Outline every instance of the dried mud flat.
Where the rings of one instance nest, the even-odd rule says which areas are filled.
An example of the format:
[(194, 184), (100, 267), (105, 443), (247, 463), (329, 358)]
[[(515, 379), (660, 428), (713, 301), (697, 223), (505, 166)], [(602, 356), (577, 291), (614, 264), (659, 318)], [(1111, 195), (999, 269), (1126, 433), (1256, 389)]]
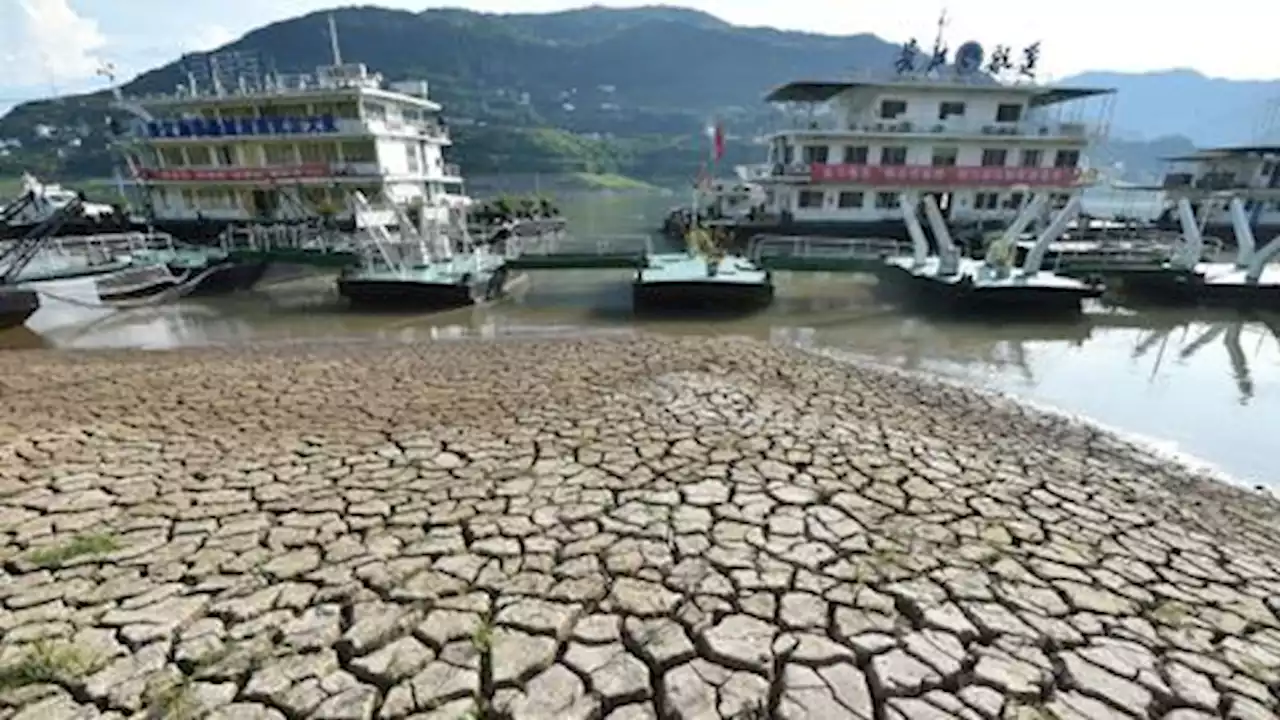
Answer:
[(835, 363), (752, 342), (646, 338), (409, 346), (308, 346), (229, 352), (0, 355), (0, 718), (498, 718), (864, 718), (1272, 718), (1280, 711), (1280, 515), (1274, 502), (1145, 458), (1109, 436), (950, 386)]

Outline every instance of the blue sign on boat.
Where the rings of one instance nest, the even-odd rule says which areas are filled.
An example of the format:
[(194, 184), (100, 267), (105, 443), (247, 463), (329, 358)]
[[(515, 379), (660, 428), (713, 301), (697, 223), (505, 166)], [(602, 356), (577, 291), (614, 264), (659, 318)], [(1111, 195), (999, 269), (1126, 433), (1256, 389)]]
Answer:
[(146, 124), (146, 134), (152, 138), (207, 138), (264, 135), (296, 135), (336, 133), (338, 129), (334, 115), (317, 115), (319, 116), (253, 117), (210, 119), (184, 119), (151, 121)]

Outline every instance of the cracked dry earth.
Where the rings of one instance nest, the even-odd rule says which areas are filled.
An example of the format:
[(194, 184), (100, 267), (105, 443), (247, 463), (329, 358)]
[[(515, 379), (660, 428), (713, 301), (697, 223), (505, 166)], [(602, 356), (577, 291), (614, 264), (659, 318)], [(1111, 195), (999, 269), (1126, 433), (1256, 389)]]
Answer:
[(1280, 513), (1271, 501), (1157, 463), (1107, 435), (953, 387), (832, 362), (748, 341), (645, 338), (431, 345), (340, 345), (166, 353), (14, 354), (0, 357), (0, 719), (213, 717), (222, 720), (412, 718), (795, 718), (887, 720), (946, 718), (1273, 718), (1280, 707)]

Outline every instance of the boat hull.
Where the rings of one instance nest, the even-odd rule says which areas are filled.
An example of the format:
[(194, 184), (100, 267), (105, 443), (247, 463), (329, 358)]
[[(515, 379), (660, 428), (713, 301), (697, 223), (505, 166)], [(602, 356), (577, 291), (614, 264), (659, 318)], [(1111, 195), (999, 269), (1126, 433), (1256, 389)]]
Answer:
[(1191, 271), (1182, 271), (1167, 269), (1155, 269), (1147, 271), (1134, 271), (1113, 273), (1110, 277), (1114, 282), (1112, 295), (1122, 304), (1138, 306), (1185, 307), (1195, 306), (1202, 303), (1204, 285), (1201, 277)]
[(1217, 308), (1229, 308), (1243, 310), (1260, 310), (1273, 311), (1280, 310), (1280, 285), (1256, 285), (1205, 283), (1199, 288), (1201, 305)]
[(40, 302), (38, 293), (32, 290), (8, 288), (0, 290), (0, 330), (5, 330), (22, 326), (40, 307)]
[[(268, 270), (269, 262), (252, 262), (250, 263), (228, 263), (205, 276), (187, 295), (193, 297), (205, 297), (222, 295), (252, 289)], [(194, 270), (171, 268), (174, 273), (191, 272), (195, 275), (204, 274), (208, 269)], [(209, 267), (216, 267), (217, 263), (211, 263)]]
[(483, 271), (469, 280), (436, 279), (431, 278), (365, 277), (356, 272), (338, 279), (338, 293), (348, 300), (353, 308), (376, 310), (411, 311), (451, 309), (499, 299), (505, 292), (508, 274), (504, 266)]
[(164, 281), (135, 287), (120, 291), (106, 291), (99, 288), (98, 295), (99, 300), (106, 303), (142, 299), (152, 297), (176, 288), (179, 283), (172, 281)]
[(880, 270), (877, 294), (881, 299), (903, 305), (917, 311), (933, 314), (973, 317), (1003, 317), (1046, 318), (1080, 315), (1084, 300), (1102, 296), (1101, 288), (1081, 288), (1027, 285), (978, 284), (944, 281), (932, 276), (913, 273), (903, 268), (890, 266)]
[(464, 284), (450, 284), (403, 280), (379, 280), (339, 279), (338, 284), (339, 294), (348, 300), (352, 308), (387, 310), (441, 310), (468, 306), (476, 302), (471, 285)]
[(772, 302), (774, 295), (773, 283), (717, 282), (712, 278), (686, 281), (649, 282), (637, 281), (633, 283), (633, 306), (637, 312), (673, 312), (690, 311), (706, 313), (725, 313), (748, 312), (764, 308)]

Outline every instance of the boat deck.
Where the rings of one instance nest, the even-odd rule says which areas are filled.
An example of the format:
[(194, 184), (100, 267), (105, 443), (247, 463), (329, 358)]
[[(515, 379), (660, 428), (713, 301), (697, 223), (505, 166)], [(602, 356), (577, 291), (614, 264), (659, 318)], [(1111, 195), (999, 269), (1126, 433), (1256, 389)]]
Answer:
[(688, 253), (662, 253), (649, 256), (649, 265), (639, 271), (638, 282), (647, 284), (700, 282), (734, 284), (757, 285), (769, 283), (769, 273), (742, 257), (730, 255), (723, 258), (715, 265), (715, 273), (710, 273), (706, 258)]
[(947, 284), (957, 284), (971, 281), (975, 288), (990, 289), (1008, 288), (1027, 289), (1057, 289), (1069, 291), (1083, 291), (1091, 286), (1079, 280), (1045, 271), (1026, 275), (1017, 268), (1002, 273), (983, 261), (966, 258), (960, 258), (955, 274), (939, 275), (941, 261), (937, 256), (928, 258), (921, 266), (914, 266), (912, 257), (890, 258), (887, 263), (921, 277), (927, 277), (937, 282)]
[[(1201, 263), (1196, 266), (1196, 272), (1202, 276), (1204, 284), (1208, 286), (1244, 286), (1248, 284), (1246, 280), (1247, 270), (1238, 268), (1232, 263)], [(1266, 265), (1256, 283), (1257, 287), (1280, 287), (1280, 267), (1273, 265)]]

